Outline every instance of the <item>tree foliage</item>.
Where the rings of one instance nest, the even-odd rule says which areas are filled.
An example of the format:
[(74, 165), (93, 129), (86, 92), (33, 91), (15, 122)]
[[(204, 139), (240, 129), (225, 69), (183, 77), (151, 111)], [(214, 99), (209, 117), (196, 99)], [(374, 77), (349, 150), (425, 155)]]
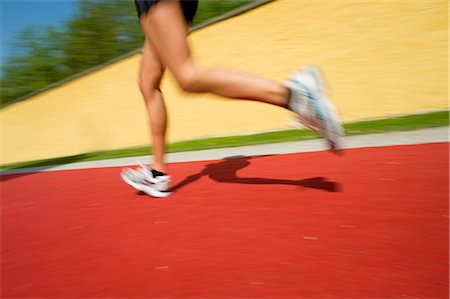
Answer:
[[(16, 39), (13, 54), (8, 57), (2, 68), (0, 91), (0, 105), (4, 105), (15, 100), (73, 75), (104, 63), (141, 47), (143, 40), (143, 35), (140, 28), (133, 2), (129, 0), (78, 0), (78, 10), (74, 17), (70, 19), (57, 29), (53, 27), (37, 28), (26, 28)], [(239, 6), (252, 2), (252, 0), (201, 0), (193, 25), (200, 23)]]

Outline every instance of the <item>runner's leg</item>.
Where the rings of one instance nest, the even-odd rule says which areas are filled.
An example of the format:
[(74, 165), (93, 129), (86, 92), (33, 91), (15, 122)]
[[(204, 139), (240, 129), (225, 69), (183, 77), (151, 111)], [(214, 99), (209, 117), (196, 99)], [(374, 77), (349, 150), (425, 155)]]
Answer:
[(139, 82), (140, 89), (145, 101), (147, 109), (152, 140), (153, 155), (154, 159), (152, 168), (161, 172), (166, 172), (166, 169), (164, 161), (167, 123), (167, 113), (165, 103), (160, 88), (160, 82), (165, 69), (157, 55), (155, 50), (150, 41), (146, 38), (144, 45), (142, 58), (140, 67)]
[(281, 84), (271, 80), (234, 71), (220, 68), (214, 68), (206, 70), (201, 70), (197, 68), (191, 56), (187, 40), (186, 24), (178, 1), (161, 1), (146, 14), (141, 17), (141, 24), (145, 34), (145, 38), (149, 40), (154, 47), (163, 65), (167, 66), (174, 75), (180, 85), (185, 91), (192, 92), (209, 92), (225, 97), (260, 101), (283, 107), (287, 107), (289, 92), (287, 88)]

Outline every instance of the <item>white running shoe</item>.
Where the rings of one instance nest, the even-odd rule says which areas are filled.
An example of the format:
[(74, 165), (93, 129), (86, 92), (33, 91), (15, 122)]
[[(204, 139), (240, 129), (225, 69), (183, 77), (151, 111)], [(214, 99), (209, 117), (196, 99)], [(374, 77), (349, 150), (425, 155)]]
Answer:
[(342, 137), (344, 137), (344, 131), (335, 107), (327, 97), (327, 92), (324, 80), (319, 69), (315, 67), (306, 66), (301, 69), (290, 76), (286, 83), (291, 92), (291, 96), (289, 108), (297, 114), (299, 123), (304, 126), (320, 133), (325, 139), (329, 145), (331, 150), (335, 151), (340, 149), (342, 144)]
[(121, 175), (122, 179), (129, 185), (136, 189), (145, 193), (153, 197), (161, 198), (169, 196), (172, 192), (169, 192), (170, 176), (167, 175), (154, 177), (151, 168), (147, 166), (140, 164), (140, 167), (136, 169), (126, 168), (122, 169)]

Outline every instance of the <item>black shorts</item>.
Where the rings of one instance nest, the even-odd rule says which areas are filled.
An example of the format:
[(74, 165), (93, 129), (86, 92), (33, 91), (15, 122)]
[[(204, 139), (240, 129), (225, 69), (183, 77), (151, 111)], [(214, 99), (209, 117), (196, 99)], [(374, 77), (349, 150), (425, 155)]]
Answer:
[[(179, 0), (180, 5), (181, 4), (182, 11), (184, 15), (184, 17), (187, 23), (191, 23), (193, 19), (197, 9), (198, 5), (198, 0)], [(158, 4), (157, 3), (161, 0), (135, 0), (135, 3), (137, 11), (138, 17), (140, 18), (142, 14), (144, 14), (148, 12), (153, 6)], [(169, 0), (172, 1), (178, 1), (178, 0)]]

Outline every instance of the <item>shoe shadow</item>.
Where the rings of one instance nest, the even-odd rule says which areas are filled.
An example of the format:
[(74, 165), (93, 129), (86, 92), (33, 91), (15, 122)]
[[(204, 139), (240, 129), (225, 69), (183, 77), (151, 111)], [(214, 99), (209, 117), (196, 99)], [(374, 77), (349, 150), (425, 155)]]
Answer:
[(242, 156), (233, 156), (231, 157), (227, 157), (220, 161), (215, 163), (207, 164), (201, 172), (189, 176), (171, 188), (172, 193), (194, 182), (204, 176), (206, 176), (217, 182), (224, 183), (246, 184), (255, 185), (290, 185), (297, 186), (301, 188), (309, 188), (321, 190), (329, 192), (340, 192), (340, 186), (338, 183), (330, 181), (323, 177), (316, 177), (299, 180), (276, 179), (256, 177), (238, 177), (236, 173), (251, 164), (250, 160), (266, 156), (252, 156), (248, 157)]

